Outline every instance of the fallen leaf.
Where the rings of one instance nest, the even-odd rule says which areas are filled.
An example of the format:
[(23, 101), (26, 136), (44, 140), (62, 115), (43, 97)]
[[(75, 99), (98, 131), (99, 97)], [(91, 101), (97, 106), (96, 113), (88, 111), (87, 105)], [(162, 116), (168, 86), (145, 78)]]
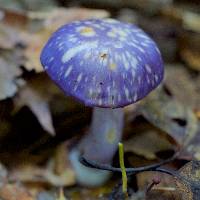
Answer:
[(167, 188), (162, 188), (164, 189), (155, 189), (154, 191), (154, 189), (147, 194), (146, 199), (149, 200), (182, 200), (180, 196), (180, 195), (177, 190), (171, 190)]
[(182, 146), (186, 146), (196, 134), (198, 129), (198, 121), (195, 115), (190, 108), (188, 108), (183, 105), (179, 102), (172, 98), (170, 98), (161, 88), (153, 92), (142, 102), (141, 106), (140, 111), (145, 118), (151, 123), (155, 126), (159, 128), (170, 135), (176, 142), (178, 145)]
[(25, 10), (48, 10), (56, 6), (57, 5), (55, 0), (47, 0), (49, 1), (37, 0), (32, 1), (30, 0), (19, 0), (21, 1), (15, 0), (1, 0), (0, 5), (2, 8), (6, 8), (7, 9), (20, 11)]
[(110, 16), (109, 12), (105, 10), (96, 9), (80, 8), (67, 8), (69, 9), (61, 8), (57, 8), (59, 9), (55, 9), (51, 12), (48, 12), (48, 15), (45, 21), (44, 22), (44, 27), (53, 31), (54, 31), (58, 28), (64, 24), (77, 20), (81, 20), (95, 18), (105, 18)]
[(167, 150), (172, 149), (174, 148), (173, 143), (172, 144), (168, 138), (167, 138), (166, 134), (154, 128), (154, 130), (152, 127), (148, 126), (147, 129), (142, 131), (134, 128), (133, 129), (135, 133), (130, 135), (133, 135), (127, 140), (125, 140), (124, 145), (124, 151), (127, 152), (132, 152), (147, 159), (152, 160), (157, 158), (157, 157), (156, 153), (159, 152)]
[(22, 185), (14, 184), (7, 184), (2, 187), (0, 187), (0, 198), (4, 200), (34, 200), (35, 198), (28, 192), (26, 188), (25, 189)]
[(180, 169), (178, 174), (177, 177), (176, 183), (177, 185), (177, 189), (180, 191), (182, 198), (181, 200), (199, 200), (200, 194), (200, 161), (192, 161), (188, 163)]
[(108, 17), (109, 13), (108, 12), (104, 10), (80, 8), (67, 8), (69, 9), (62, 8), (58, 8), (46, 13), (43, 18), (43, 28), (39, 31), (33, 34), (29, 33), (24, 34), (24, 41), (27, 45), (27, 47), (25, 50), (24, 54), (26, 58), (25, 66), (27, 70), (32, 70), (33, 68), (36, 72), (40, 72), (44, 70), (43, 69), (40, 63), (40, 54), (42, 49), (44, 45), (47, 41), (51, 34), (55, 31), (61, 26), (76, 20), (82, 20), (92, 18), (101, 18)]
[(37, 80), (33, 80), (31, 83), (31, 81), (29, 82), (25, 85), (21, 87), (17, 95), (14, 99), (16, 107), (19, 109), (24, 106), (28, 106), (35, 115), (43, 128), (49, 133), (53, 135), (55, 135), (55, 131), (53, 125), (51, 114), (49, 107), (48, 101), (45, 95), (39, 92), (39, 89), (38, 89), (36, 84)]
[(75, 184), (75, 175), (74, 171), (71, 167), (67, 158), (68, 158), (67, 147), (66, 143), (57, 146), (52, 157), (42, 165), (38, 165), (35, 163), (28, 162), (24, 162), (13, 167), (11, 169), (9, 173), (9, 180), (12, 181), (20, 181), (26, 183), (41, 183), (52, 186), (59, 187), (70, 186)]
[[(42, 183), (48, 185), (57, 187), (70, 186), (75, 184), (75, 178), (74, 171), (70, 168), (66, 168), (64, 172), (63, 173), (59, 175), (55, 174), (52, 168), (52, 167), (49, 166), (45, 168), (46, 167), (40, 167), (34, 164), (30, 165), (27, 164), (27, 165), (16, 166), (9, 174), (9, 180), (12, 181), (20, 181), (26, 183), (38, 183), (36, 184)], [(52, 165), (52, 164), (53, 163), (49, 164)]]
[(165, 79), (164, 83), (166, 88), (170, 93), (171, 96), (185, 106), (192, 109), (194, 111), (196, 111), (200, 109), (200, 94), (198, 88), (198, 77), (195, 77), (191, 75), (189, 70), (182, 65), (176, 65), (172, 64), (174, 65), (166, 65), (165, 72)]
[(20, 69), (14, 64), (15, 63), (10, 61), (7, 59), (2, 58), (4, 57), (0, 57), (0, 100), (2, 100), (13, 96), (16, 94), (18, 87), (17, 89), (16, 79), (21, 73)]
[(194, 31), (195, 32), (200, 33), (200, 14), (196, 12), (186, 11), (184, 12), (183, 10), (183, 27), (188, 30)]
[[(170, 63), (174, 62), (176, 60), (178, 47), (177, 43), (177, 39), (179, 35), (180, 29), (181, 28), (171, 21), (167, 19), (161, 18), (154, 18), (148, 17), (150, 16), (144, 17), (143, 16), (138, 19), (138, 25), (154, 39), (158, 46), (161, 52), (163, 58), (165, 62)], [(153, 24), (152, 22), (153, 20)]]
[(18, 31), (13, 28), (9, 26), (7, 26), (2, 23), (0, 23), (0, 48), (3, 49), (8, 49), (6, 50), (14, 48), (16, 44), (21, 42), (20, 35)]
[(180, 38), (179, 47), (180, 50), (179, 50), (181, 58), (186, 64), (187, 66), (196, 71), (200, 71), (200, 37), (200, 33), (190, 33), (190, 34), (186, 32), (187, 33), (182, 34), (182, 37)]

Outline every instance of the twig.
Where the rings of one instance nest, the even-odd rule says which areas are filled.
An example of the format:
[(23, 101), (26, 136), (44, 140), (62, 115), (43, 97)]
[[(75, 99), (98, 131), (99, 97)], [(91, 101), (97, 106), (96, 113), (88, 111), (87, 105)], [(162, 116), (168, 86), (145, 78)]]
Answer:
[[(142, 167), (132, 168), (126, 168), (126, 172), (128, 176), (139, 173), (146, 171), (158, 171), (172, 175), (172, 172), (169, 170), (160, 168), (158, 167), (162, 167), (161, 166), (171, 162), (177, 157), (178, 153), (176, 154), (170, 158), (162, 161), (156, 164), (154, 164)], [(89, 160), (82, 156), (79, 159), (82, 164), (88, 167), (97, 169), (110, 171), (119, 173), (123, 173), (122, 172), (121, 168), (112, 167), (111, 165), (105, 164), (100, 164), (93, 161)]]

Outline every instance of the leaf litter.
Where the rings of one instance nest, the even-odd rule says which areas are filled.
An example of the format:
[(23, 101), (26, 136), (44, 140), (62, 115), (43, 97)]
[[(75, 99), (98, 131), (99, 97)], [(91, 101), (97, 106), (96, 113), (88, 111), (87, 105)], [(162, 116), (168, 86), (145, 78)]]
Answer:
[[(162, 158), (170, 155), (179, 150), (183, 153), (172, 163), (165, 166), (173, 170), (177, 188), (173, 179), (161, 174), (161, 183), (155, 186), (146, 195), (146, 189), (152, 182), (152, 177), (157, 176), (156, 172), (150, 172), (137, 175), (136, 179), (132, 178), (137, 187), (130, 185), (131, 189), (136, 190), (130, 198), (135, 200), (144, 199), (155, 199), (173, 200), (198, 199), (199, 193), (199, 161), (194, 161), (200, 159), (199, 136), (200, 88), (199, 63), (199, 34), (198, 23), (199, 15), (196, 11), (199, 6), (194, 7), (192, 2), (181, 7), (167, 0), (165, 4), (149, 0), (145, 0), (139, 6), (137, 2), (115, 2), (115, 7), (111, 1), (105, 1), (104, 7), (109, 4), (107, 8), (103, 10), (99, 3), (93, 7), (98, 9), (79, 7), (58, 7), (59, 3), (68, 6), (69, 2), (57, 1), (49, 1), (48, 5), (43, 2), (40, 6), (39, 0), (33, 2), (25, 1), (12, 1), (11, 5), (8, 0), (0, 13), (0, 104), (0, 117), (3, 117), (0, 124), (0, 138), (1, 144), (0, 148), (1, 162), (5, 164), (0, 170), (0, 199), (40, 199), (107, 199), (115, 184), (120, 180), (120, 176), (113, 176), (112, 180), (104, 186), (97, 189), (88, 189), (76, 185), (74, 172), (67, 158), (68, 152), (71, 148), (88, 128), (92, 110), (85, 108), (62, 94), (45, 75), (39, 61), (39, 55), (42, 47), (50, 34), (62, 24), (76, 20), (90, 18), (116, 16), (120, 18), (123, 12), (119, 12), (128, 5), (128, 12), (134, 11), (134, 22), (142, 25), (145, 30), (149, 30), (152, 35), (156, 36), (155, 30), (151, 28), (152, 22), (164, 24), (159, 30), (160, 37), (161, 51), (165, 53), (165, 59), (172, 63), (166, 64), (166, 77), (162, 86), (138, 104), (125, 108), (126, 117), (124, 135), (124, 142), (127, 167), (140, 166), (157, 162)], [(33, 115), (38, 122), (37, 136), (27, 148), (26, 140), (18, 139), (26, 144), (15, 154), (8, 148), (16, 144), (15, 132), (27, 122), (28, 117)], [(169, 45), (170, 51), (168, 55), (164, 44), (166, 39), (171, 39)], [(14, 120), (18, 119), (22, 114), (24, 122), (13, 125)], [(22, 135), (23, 138), (33, 137), (27, 129)], [(62, 196), (55, 188), (65, 186)], [(35, 128), (36, 124), (30, 124), (29, 130)], [(145, 18), (149, 18), (148, 23), (141, 23)], [(24, 108), (28, 108), (30, 112), (23, 113)], [(178, 30), (172, 37), (175, 26)], [(90, 8), (87, 0), (83, 4)], [(162, 28), (166, 31), (163, 35)], [(83, 5), (79, 1), (78, 6)], [(119, 162), (117, 158), (115, 164)]]

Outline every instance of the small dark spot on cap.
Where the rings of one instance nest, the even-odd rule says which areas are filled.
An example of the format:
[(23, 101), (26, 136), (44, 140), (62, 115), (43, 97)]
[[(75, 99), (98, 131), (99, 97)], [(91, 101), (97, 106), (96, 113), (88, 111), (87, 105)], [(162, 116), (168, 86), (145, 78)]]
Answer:
[(104, 53), (99, 56), (104, 59), (108, 56), (106, 55), (108, 54)]

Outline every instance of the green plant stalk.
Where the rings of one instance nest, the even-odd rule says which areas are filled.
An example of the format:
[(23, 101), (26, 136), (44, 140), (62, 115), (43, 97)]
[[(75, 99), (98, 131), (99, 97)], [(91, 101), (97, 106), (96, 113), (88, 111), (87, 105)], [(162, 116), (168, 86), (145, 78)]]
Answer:
[(126, 169), (124, 163), (124, 150), (123, 145), (122, 143), (118, 143), (119, 153), (119, 158), (120, 166), (122, 173), (122, 190), (125, 195), (127, 195), (127, 178)]

